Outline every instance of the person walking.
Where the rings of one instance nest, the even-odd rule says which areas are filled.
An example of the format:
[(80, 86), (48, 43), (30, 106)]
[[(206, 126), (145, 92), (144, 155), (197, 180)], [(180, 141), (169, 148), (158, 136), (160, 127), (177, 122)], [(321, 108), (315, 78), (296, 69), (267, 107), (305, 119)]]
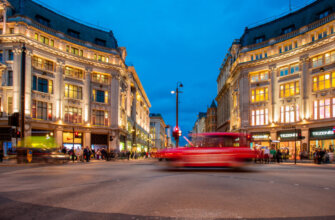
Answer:
[(86, 148), (84, 150), (84, 155), (87, 163), (88, 162), (90, 161), (90, 151), (87, 145)]
[(279, 148), (276, 153), (277, 163), (280, 163), (281, 161), (282, 154)]
[(75, 153), (74, 150), (74, 147), (73, 147), (69, 150), (69, 154), (74, 164)]
[(270, 152), (268, 148), (265, 148), (264, 151), (264, 163), (270, 164), (269, 163), (269, 159), (270, 155), (269, 157), (270, 153)]

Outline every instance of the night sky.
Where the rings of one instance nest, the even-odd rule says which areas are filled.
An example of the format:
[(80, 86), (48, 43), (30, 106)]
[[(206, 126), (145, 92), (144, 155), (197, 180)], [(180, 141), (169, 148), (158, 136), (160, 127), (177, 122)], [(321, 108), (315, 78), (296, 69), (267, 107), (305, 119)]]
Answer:
[[(179, 125), (184, 134), (191, 130), (197, 118), (198, 112), (205, 112), (217, 93), (217, 86), (216, 81), (222, 61), (233, 40), (241, 37), (246, 26), (251, 26), (256, 23), (279, 16), (289, 11), (289, 0), (242, 0), (238, 1), (234, 0), (94, 0), (40, 0), (36, 2), (61, 12), (66, 16), (76, 18), (77, 21), (84, 22), (100, 26), (113, 31), (118, 41), (119, 46), (126, 47), (128, 55), (126, 61), (127, 65), (134, 65), (146, 92), (152, 105), (150, 113), (161, 113), (167, 125), (175, 126), (175, 96), (170, 93), (175, 90), (177, 81), (181, 81), (184, 86), (180, 98)], [(292, 10), (299, 8), (314, 0), (291, 0)]]

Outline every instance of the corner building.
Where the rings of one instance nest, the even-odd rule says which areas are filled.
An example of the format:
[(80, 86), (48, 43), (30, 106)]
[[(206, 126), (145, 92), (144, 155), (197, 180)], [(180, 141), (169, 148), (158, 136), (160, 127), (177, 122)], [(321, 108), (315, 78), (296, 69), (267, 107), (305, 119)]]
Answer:
[[(136, 147), (144, 148), (147, 141), (141, 140), (149, 134), (149, 113), (150, 103), (142, 86), (134, 67), (130, 67), (125, 64), (126, 52), (125, 47), (119, 47), (113, 33), (90, 27), (60, 15), (30, 0), (2, 0), (0, 6), (1, 21), (0, 26), (0, 60), (1, 84), (0, 91), (1, 117), (0, 122), (1, 130), (1, 142), (5, 150), (15, 145), (15, 141), (9, 136), (7, 122), (9, 115), (20, 110), (20, 94), (24, 91), (25, 97), (25, 136), (40, 136), (53, 135), (59, 146), (72, 147), (73, 141), (76, 147), (87, 146), (94, 148), (122, 149)], [(25, 71), (25, 91), (21, 90), (21, 61), (23, 44), (26, 48)], [(78, 136), (74, 137), (74, 131)]]
[[(288, 150), (292, 159), (294, 154), (295, 144), (297, 148), (297, 156), (300, 152), (309, 157), (317, 147), (333, 151), (335, 144), (335, 136), (333, 130), (335, 122), (335, 0), (319, 0), (287, 15), (267, 23), (251, 28), (246, 28), (241, 38), (234, 41), (227, 53), (221, 67), (217, 82), (218, 93), (216, 99), (218, 104), (217, 115), (217, 131), (233, 131), (247, 133), (251, 133), (253, 140), (252, 147), (264, 146), (281, 148), (283, 150)], [(299, 136), (306, 137), (299, 141)]]

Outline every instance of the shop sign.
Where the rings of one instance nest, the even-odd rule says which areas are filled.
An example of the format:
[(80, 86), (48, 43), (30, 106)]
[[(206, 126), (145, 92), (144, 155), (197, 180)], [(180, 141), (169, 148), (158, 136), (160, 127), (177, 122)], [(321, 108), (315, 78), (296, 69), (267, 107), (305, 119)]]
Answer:
[(261, 135), (252, 135), (252, 139), (257, 140), (268, 140), (269, 139), (269, 135), (263, 134), (259, 134)]
[(328, 128), (312, 129), (310, 131), (310, 137), (313, 138), (328, 138), (332, 139), (335, 138), (335, 133), (334, 135), (333, 127), (328, 127)]
[(292, 130), (294, 131), (290, 130), (292, 131), (286, 131), (278, 132), (278, 137), (280, 137), (281, 141), (285, 141), (284, 140), (286, 141), (291, 140), (289, 141), (293, 140), (292, 141), (296, 140), (301, 132), (300, 130)]

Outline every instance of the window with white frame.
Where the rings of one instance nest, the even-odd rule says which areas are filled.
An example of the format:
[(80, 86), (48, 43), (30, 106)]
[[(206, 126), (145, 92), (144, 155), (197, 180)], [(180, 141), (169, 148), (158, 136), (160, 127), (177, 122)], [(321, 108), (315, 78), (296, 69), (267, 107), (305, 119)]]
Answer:
[(282, 107), (280, 109), (281, 123), (291, 123), (295, 122), (300, 121), (299, 109), (299, 105), (297, 104), (293, 105), (280, 106)]
[(266, 108), (264, 109), (251, 110), (251, 125), (254, 126), (263, 125), (267, 125), (269, 121), (268, 118), (268, 109)]

